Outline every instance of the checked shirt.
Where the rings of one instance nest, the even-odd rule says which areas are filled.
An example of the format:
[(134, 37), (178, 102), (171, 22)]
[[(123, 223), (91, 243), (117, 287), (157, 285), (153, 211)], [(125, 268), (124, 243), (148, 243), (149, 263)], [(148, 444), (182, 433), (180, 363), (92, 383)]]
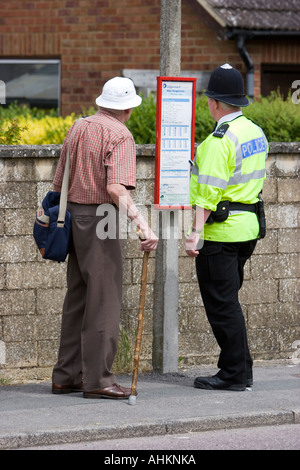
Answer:
[[(102, 109), (95, 114), (80, 120), (77, 124), (73, 134), (70, 149), (70, 173), (68, 197), (68, 201), (80, 204), (100, 204), (113, 202), (106, 190), (107, 184), (122, 184), (128, 189), (134, 189), (136, 182), (136, 166), (135, 143), (132, 135), (125, 125), (114, 116)], [(67, 153), (67, 148), (74, 124), (68, 132), (62, 148), (61, 154), (53, 182), (55, 191), (60, 191), (63, 177)]]

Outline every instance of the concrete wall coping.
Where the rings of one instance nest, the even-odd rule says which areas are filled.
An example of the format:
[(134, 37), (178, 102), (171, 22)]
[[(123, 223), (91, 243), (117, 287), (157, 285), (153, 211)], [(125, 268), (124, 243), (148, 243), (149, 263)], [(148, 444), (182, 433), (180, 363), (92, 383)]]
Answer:
[[(54, 158), (59, 157), (62, 145), (52, 144), (47, 145), (0, 145), (0, 158), (47, 158), (52, 157)], [(274, 154), (300, 154), (300, 142), (270, 142), (270, 148), (269, 153)], [(155, 157), (155, 144), (136, 144), (136, 151), (137, 157)], [(196, 142), (195, 147), (199, 146)]]

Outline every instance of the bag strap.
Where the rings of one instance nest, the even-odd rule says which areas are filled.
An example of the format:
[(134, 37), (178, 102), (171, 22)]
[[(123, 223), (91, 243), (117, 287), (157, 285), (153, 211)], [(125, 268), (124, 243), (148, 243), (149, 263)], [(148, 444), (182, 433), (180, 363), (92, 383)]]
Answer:
[(70, 138), (68, 142), (67, 150), (67, 154), (64, 173), (61, 190), (59, 209), (59, 212), (57, 222), (57, 227), (64, 227), (65, 219), (67, 204), (68, 189), (69, 183), (70, 161), (70, 146), (74, 131), (78, 122), (81, 118), (79, 118), (74, 124)]

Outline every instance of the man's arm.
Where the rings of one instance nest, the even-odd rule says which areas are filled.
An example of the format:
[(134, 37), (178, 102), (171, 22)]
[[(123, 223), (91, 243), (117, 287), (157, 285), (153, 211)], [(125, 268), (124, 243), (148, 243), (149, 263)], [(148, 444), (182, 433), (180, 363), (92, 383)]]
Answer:
[(105, 187), (108, 193), (120, 210), (130, 218), (141, 231), (145, 240), (141, 241), (141, 249), (144, 251), (152, 251), (156, 249), (158, 243), (158, 239), (142, 216), (139, 213), (132, 199), (128, 190), (121, 184), (109, 184)]

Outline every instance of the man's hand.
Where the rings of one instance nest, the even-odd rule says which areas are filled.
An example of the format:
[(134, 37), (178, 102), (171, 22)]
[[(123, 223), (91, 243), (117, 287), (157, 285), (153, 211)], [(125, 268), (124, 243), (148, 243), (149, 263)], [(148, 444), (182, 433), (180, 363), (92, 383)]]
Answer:
[(153, 232), (150, 227), (145, 224), (144, 225), (143, 231), (140, 227), (137, 232), (139, 236), (141, 243), (141, 250), (144, 251), (154, 251), (157, 247), (158, 242), (158, 238)]
[(144, 233), (144, 239), (141, 239), (141, 250), (144, 251), (152, 251), (156, 250), (158, 242), (158, 237), (153, 233), (151, 229), (149, 229), (145, 235)]
[(199, 233), (193, 232), (192, 231), (186, 240), (186, 243), (185, 248), (186, 252), (189, 257), (194, 258), (198, 256), (199, 252), (197, 249), (197, 245), (199, 240)]
[(186, 252), (189, 257), (194, 258), (198, 256), (200, 250), (197, 250), (197, 246), (199, 241), (200, 233), (202, 230), (205, 222), (210, 215), (211, 211), (203, 208), (199, 206), (196, 206), (195, 216), (190, 233), (186, 239)]
[(152, 251), (157, 248), (158, 240), (157, 236), (153, 232), (147, 223), (138, 211), (131, 197), (129, 192), (123, 185), (119, 184), (111, 184), (106, 187), (108, 193), (112, 198), (115, 203), (123, 213), (127, 215), (133, 223), (137, 226), (139, 231), (141, 232), (140, 236), (141, 242), (141, 251)]

